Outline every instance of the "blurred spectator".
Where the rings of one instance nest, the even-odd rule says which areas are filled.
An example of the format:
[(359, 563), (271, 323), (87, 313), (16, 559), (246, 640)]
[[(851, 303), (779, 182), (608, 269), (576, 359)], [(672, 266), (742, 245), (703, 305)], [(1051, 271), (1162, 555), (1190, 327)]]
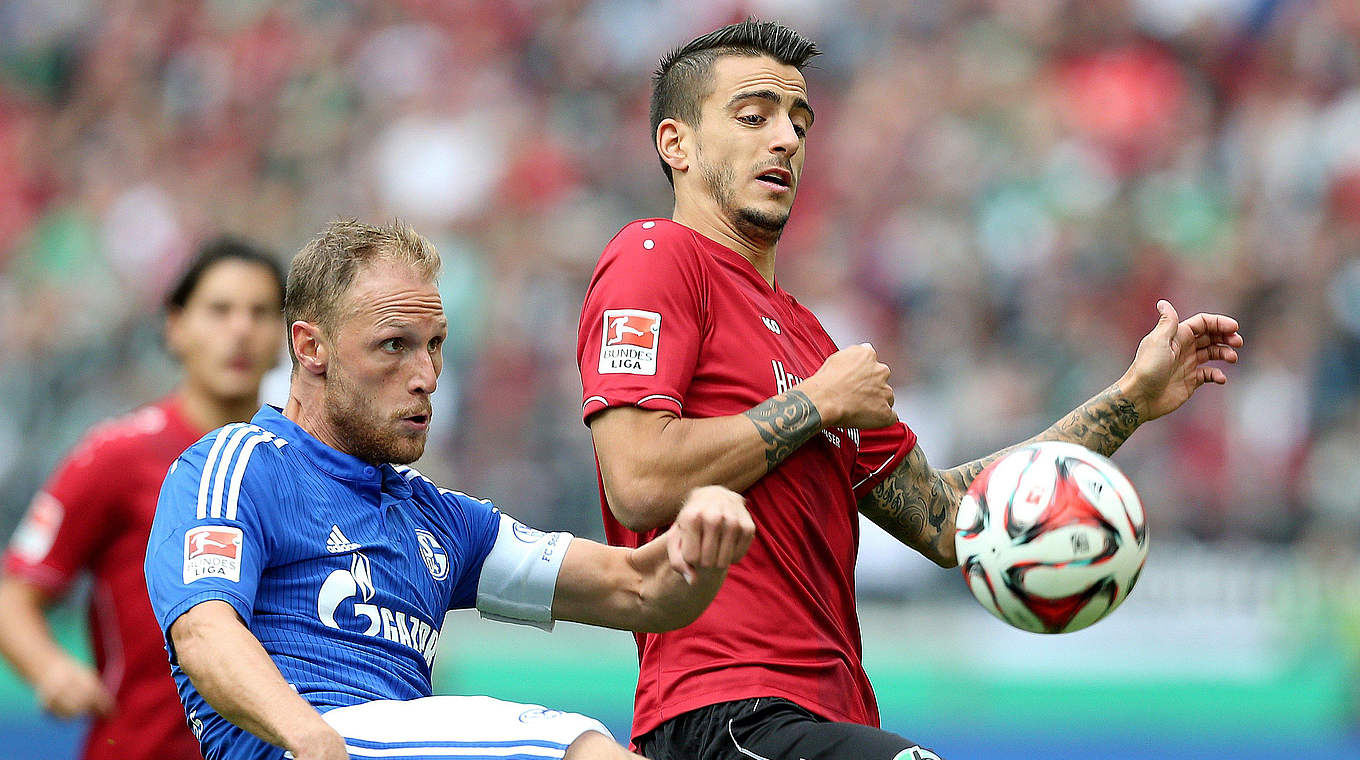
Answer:
[[(819, 2), (532, 0), (235, 3), (165, 0), (56, 3), (16, 0), (0, 5), (0, 398), (0, 526), (10, 526), (40, 478), (88, 423), (166, 391), (173, 376), (154, 351), (155, 299), (187, 250), (212, 229), (237, 228), (286, 251), (334, 215), (410, 218), (446, 252), (443, 286), (453, 334), (440, 400), (443, 424), (420, 467), (436, 478), (524, 512), (520, 517), (598, 534), (589, 436), (577, 416), (572, 348), (580, 296), (605, 237), (631, 219), (671, 213), (646, 126), (647, 74), (667, 47), (752, 11), (796, 24), (828, 51), (808, 77), (819, 116), (809, 142), (810, 172), (782, 248), (784, 285), (811, 305), (840, 341), (871, 339), (894, 368), (901, 409), (940, 466), (964, 461), (1031, 434), (1123, 371), (1091, 357), (1124, 357), (1155, 320), (1154, 298), (1168, 296), (1184, 314), (1207, 309), (1238, 315), (1253, 349), (1220, 399), (1200, 398), (1160, 429), (1139, 433), (1119, 456), (1164, 534), (1290, 541), (1316, 519), (1360, 521), (1353, 499), (1360, 395), (1360, 6), (1352, 0), (974, 0)], [(951, 583), (940, 574), (925, 574), (922, 587)]]

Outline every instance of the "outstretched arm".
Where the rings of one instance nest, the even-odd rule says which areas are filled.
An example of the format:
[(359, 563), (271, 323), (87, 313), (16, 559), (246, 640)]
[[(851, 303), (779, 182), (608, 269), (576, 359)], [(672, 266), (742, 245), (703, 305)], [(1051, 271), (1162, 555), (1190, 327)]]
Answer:
[(1119, 381), (1062, 418), (1039, 435), (980, 459), (946, 470), (932, 469), (918, 445), (895, 471), (858, 504), (863, 514), (898, 539), (945, 568), (957, 564), (953, 545), (958, 504), (971, 482), (989, 464), (1013, 450), (1038, 441), (1055, 440), (1073, 442), (1109, 457), (1141, 424), (1176, 410), (1204, 383), (1224, 384), (1228, 380), (1222, 369), (1205, 365), (1214, 361), (1236, 362), (1243, 342), (1236, 320), (1222, 315), (1199, 314), (1180, 322), (1174, 309), (1168, 301), (1158, 301), (1159, 322), (1140, 343), (1132, 365)]
[(888, 368), (878, 361), (874, 349), (866, 344), (848, 347), (832, 355), (812, 377), (740, 414), (700, 419), (680, 417), (670, 412), (626, 407), (609, 408), (591, 418), (590, 424), (608, 505), (619, 522), (632, 530), (645, 531), (672, 523), (681, 507), (681, 495), (698, 486), (720, 485), (740, 493), (827, 426), (879, 428), (896, 422)]
[(569, 545), (558, 575), (552, 609), (553, 618), (627, 630), (656, 632), (677, 629), (697, 619), (719, 590), (730, 565), (745, 555), (754, 535), (754, 525), (741, 496), (723, 487), (709, 486), (693, 490), (671, 526), (664, 534), (636, 549), (612, 547), (576, 538)]

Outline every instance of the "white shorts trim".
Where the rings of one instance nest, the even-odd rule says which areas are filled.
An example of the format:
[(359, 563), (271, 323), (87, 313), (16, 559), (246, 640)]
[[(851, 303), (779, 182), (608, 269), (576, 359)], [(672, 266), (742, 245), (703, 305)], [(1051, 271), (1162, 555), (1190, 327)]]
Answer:
[(574, 740), (592, 730), (613, 739), (612, 735), (600, 722), (583, 715), (549, 709), (539, 705), (514, 703), (483, 696), (434, 696), (411, 700), (381, 700), (330, 710), (322, 717), (344, 737), (351, 757), (357, 760), (443, 760), (450, 757), (462, 760), (560, 760)]

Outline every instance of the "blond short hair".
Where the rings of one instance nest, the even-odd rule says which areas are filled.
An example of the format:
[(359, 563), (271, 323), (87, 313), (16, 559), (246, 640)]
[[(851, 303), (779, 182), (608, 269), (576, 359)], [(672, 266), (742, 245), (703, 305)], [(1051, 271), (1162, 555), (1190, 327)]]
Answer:
[[(350, 218), (333, 220), (292, 259), (287, 277), (284, 304), (285, 324), (303, 321), (319, 325), (327, 334), (333, 334), (335, 329), (348, 315), (341, 312), (342, 298), (352, 284), (361, 265), (383, 260), (408, 264), (431, 282), (437, 279), (442, 264), (435, 246), (400, 219), (380, 226), (369, 225)], [(287, 345), (295, 366), (297, 361), (290, 338)]]

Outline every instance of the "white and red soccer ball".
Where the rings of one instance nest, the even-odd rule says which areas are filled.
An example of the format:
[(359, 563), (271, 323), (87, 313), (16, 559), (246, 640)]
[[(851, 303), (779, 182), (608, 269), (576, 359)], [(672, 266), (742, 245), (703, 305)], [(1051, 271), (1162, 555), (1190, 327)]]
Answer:
[(1147, 528), (1143, 508), (1130, 482), (1109, 459), (1074, 443), (1042, 442), (1015, 450), (990, 465), (974, 480), (960, 504), (957, 519), (956, 552), (969, 589), (986, 610), (1012, 626), (1037, 633), (1062, 633), (1083, 629), (1109, 614), (1124, 600), (1140, 574), (1147, 555)]

